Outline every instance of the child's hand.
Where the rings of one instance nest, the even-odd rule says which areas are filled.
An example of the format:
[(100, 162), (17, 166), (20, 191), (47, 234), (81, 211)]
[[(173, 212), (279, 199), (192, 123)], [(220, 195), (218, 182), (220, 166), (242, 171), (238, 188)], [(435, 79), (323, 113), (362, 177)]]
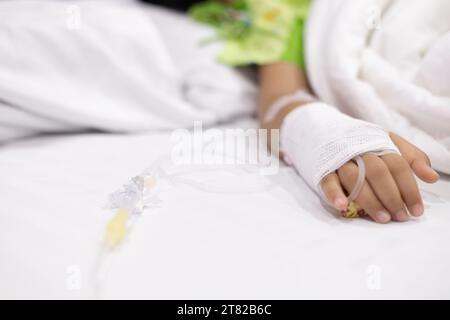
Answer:
[[(402, 156), (391, 154), (378, 157), (370, 154), (362, 156), (366, 167), (366, 180), (362, 189), (355, 201), (373, 220), (379, 223), (386, 223), (391, 220), (400, 221), (407, 221), (409, 217), (407, 211), (413, 216), (417, 217), (423, 215), (424, 207), (414, 174), (424, 182), (431, 183), (438, 181), (439, 177), (438, 173), (431, 168), (429, 159), (426, 154), (402, 138), (394, 134), (389, 134), (392, 140), (401, 152)], [(349, 193), (353, 188), (357, 180), (358, 172), (356, 164), (352, 161), (347, 163), (334, 173), (328, 175), (322, 181), (322, 188), (326, 197), (338, 211), (346, 211), (348, 204), (343, 188)]]

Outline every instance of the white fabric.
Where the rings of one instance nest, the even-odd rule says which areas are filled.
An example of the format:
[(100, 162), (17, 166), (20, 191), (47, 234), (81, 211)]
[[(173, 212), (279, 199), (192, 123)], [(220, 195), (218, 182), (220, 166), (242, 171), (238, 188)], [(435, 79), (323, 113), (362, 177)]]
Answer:
[(238, 71), (219, 64), (214, 59), (217, 46), (201, 47), (201, 42), (214, 34), (209, 28), (195, 24), (186, 17), (160, 9), (138, 5), (133, 2), (97, 1), (58, 1), (54, 0), (32, 1), (15, 0), (11, 1), (0, 1), (0, 142), (41, 132), (74, 131), (89, 129), (117, 132), (126, 132), (185, 127), (192, 126), (194, 121), (202, 121), (205, 125), (224, 121), (254, 112), (256, 105), (257, 90), (254, 83)]
[(335, 171), (347, 162), (362, 154), (369, 152), (387, 152), (398, 153), (398, 150), (385, 130), (379, 126), (347, 116), (336, 109), (323, 103), (311, 103), (296, 109), (286, 116), (281, 128), (281, 150), (314, 191), (320, 193), (320, 182), (327, 175)]
[(335, 1), (314, 0), (308, 20), (306, 38), (306, 59), (309, 80), (315, 92), (323, 101), (336, 106), (342, 111), (354, 117), (381, 125), (388, 130), (399, 134), (422, 149), (430, 156), (433, 166), (439, 171), (450, 173), (450, 2), (446, 0), (432, 0), (428, 1), (416, 0), (339, 0)]
[[(450, 232), (450, 181), (447, 177), (435, 185), (421, 184), (426, 205), (426, 215), (418, 220), (381, 226), (364, 219), (351, 220), (337, 219), (325, 211), (318, 198), (291, 168), (281, 168), (278, 175), (265, 177), (278, 187), (259, 193), (238, 195), (207, 193), (182, 185), (164, 191), (160, 208), (145, 212), (122, 247), (108, 260), (102, 298), (269, 299), (333, 298), (337, 299), (450, 298)], [(83, 299), (96, 298), (92, 274), (108, 217), (104, 208), (109, 194), (171, 149), (170, 133), (147, 133), (138, 135), (89, 134), (41, 137), (10, 144), (0, 149), (0, 298), (38, 298)], [(192, 179), (207, 178), (209, 182), (216, 182), (222, 176), (217, 173), (200, 176), (193, 172)], [(245, 177), (237, 176), (228, 180), (230, 186), (241, 186)], [(258, 127), (256, 122), (241, 123), (236, 128)]]

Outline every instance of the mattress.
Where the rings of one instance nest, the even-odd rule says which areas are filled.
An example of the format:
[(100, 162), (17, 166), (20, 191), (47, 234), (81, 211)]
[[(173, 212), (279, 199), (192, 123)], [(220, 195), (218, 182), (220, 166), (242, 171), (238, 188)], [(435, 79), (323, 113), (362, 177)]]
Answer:
[[(351, 220), (338, 219), (325, 210), (317, 198), (290, 168), (281, 167), (277, 174), (264, 177), (273, 187), (246, 193), (206, 192), (188, 185), (177, 185), (165, 190), (162, 204), (157, 208), (145, 210), (120, 248), (103, 256), (99, 255), (108, 214), (105, 208), (108, 194), (147, 167), (151, 162), (169, 152), (173, 145), (169, 131), (132, 135), (113, 135), (95, 133), (43, 136), (19, 141), (0, 147), (0, 298), (123, 299), (295, 299), (330, 298), (345, 299), (450, 298), (450, 180), (447, 176), (434, 186), (420, 184), (427, 206), (425, 217), (407, 222), (379, 225), (363, 219)], [(256, 127), (255, 120), (245, 119), (231, 126), (240, 128)], [(242, 177), (237, 176), (228, 180), (230, 187), (242, 185)], [(212, 172), (209, 177), (220, 176), (220, 172)]]

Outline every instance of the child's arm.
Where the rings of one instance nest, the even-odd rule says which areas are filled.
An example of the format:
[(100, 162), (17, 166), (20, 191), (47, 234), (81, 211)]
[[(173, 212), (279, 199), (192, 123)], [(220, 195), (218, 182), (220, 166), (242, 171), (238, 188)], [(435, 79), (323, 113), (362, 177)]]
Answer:
[(306, 77), (304, 72), (296, 66), (288, 63), (281, 62), (272, 64), (264, 65), (260, 67), (260, 74), (259, 78), (261, 91), (260, 96), (260, 106), (258, 112), (258, 117), (263, 128), (270, 129), (279, 129), (284, 118), (289, 112), (302, 105), (297, 102), (289, 105), (276, 115), (274, 119), (267, 124), (263, 120), (270, 106), (279, 98), (286, 95), (292, 94), (298, 90), (302, 89), (309, 90), (308, 87)]
[[(390, 136), (402, 155), (390, 154), (379, 156), (368, 154), (362, 156), (366, 167), (366, 180), (360, 194), (355, 200), (374, 221), (381, 223), (385, 223), (391, 220), (402, 221), (408, 220), (407, 209), (412, 216), (419, 216), (423, 214), (424, 208), (414, 175), (426, 182), (432, 183), (438, 180), (439, 176), (431, 167), (427, 156), (423, 152), (400, 137), (391, 133)], [(260, 81), (261, 89), (260, 106), (258, 114), (262, 126), (267, 129), (279, 129), (285, 117), (296, 108), (301, 108), (303, 104), (298, 102), (287, 105), (269, 122), (265, 124), (264, 119), (272, 103), (283, 96), (291, 94), (300, 89), (309, 90), (304, 72), (297, 67), (287, 63), (276, 63), (260, 67)], [(358, 174), (358, 168), (351, 160), (335, 172), (328, 175), (322, 181), (322, 190), (329, 201), (338, 211), (345, 211), (348, 205), (345, 192), (350, 193), (355, 184)]]

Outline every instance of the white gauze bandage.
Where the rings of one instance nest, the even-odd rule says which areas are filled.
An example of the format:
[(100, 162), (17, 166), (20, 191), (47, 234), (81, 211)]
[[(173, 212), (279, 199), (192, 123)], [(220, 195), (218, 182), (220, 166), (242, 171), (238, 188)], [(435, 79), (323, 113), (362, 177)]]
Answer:
[(388, 133), (380, 126), (352, 118), (340, 112), (335, 108), (324, 103), (317, 102), (308, 104), (294, 110), (286, 116), (281, 127), (281, 149), (285, 157), (286, 162), (294, 166), (298, 172), (305, 180), (319, 195), (323, 196), (320, 183), (325, 176), (335, 171), (347, 162), (352, 160), (365, 153), (374, 152), (378, 154), (400, 153), (390, 138)]

